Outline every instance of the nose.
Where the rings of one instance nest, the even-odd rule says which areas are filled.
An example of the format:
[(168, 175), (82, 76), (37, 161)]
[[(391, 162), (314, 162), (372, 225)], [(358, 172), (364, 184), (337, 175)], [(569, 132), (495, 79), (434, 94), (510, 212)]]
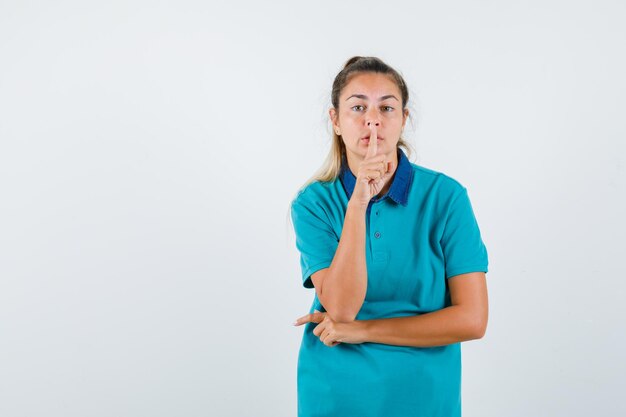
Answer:
[(373, 124), (377, 127), (381, 126), (380, 125), (380, 121), (376, 119), (371, 119), (367, 121), (367, 126), (369, 127)]

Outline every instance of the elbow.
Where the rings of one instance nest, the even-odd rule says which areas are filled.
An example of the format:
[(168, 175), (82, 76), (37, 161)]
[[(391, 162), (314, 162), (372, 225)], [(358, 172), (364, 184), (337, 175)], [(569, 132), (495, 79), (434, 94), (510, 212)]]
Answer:
[(465, 318), (463, 327), (463, 331), (465, 340), (471, 340), (483, 338), (486, 332), (488, 318), (488, 314), (486, 310), (467, 308), (463, 310), (462, 316)]
[(482, 326), (476, 331), (474, 339), (482, 339), (484, 336), (486, 332), (486, 326)]
[(357, 314), (352, 312), (340, 309), (336, 309), (328, 310), (327, 308), (327, 313), (333, 321), (338, 322), (346, 323), (355, 321)]
[(330, 308), (326, 308), (327, 313), (333, 321), (338, 322), (346, 323), (347, 322), (351, 322), (355, 321), (358, 312), (354, 312), (344, 307), (331, 304)]
[(358, 311), (352, 310), (354, 309), (346, 308), (345, 303), (340, 300), (329, 299), (329, 297), (325, 297), (320, 290), (318, 294), (318, 298), (326, 311), (327, 315), (335, 322), (351, 322), (355, 321)]
[(476, 339), (480, 339), (483, 338), (486, 332), (487, 324), (487, 322), (483, 320), (474, 320), (470, 326), (469, 326), (471, 330), (470, 329), (471, 338), (472, 340)]

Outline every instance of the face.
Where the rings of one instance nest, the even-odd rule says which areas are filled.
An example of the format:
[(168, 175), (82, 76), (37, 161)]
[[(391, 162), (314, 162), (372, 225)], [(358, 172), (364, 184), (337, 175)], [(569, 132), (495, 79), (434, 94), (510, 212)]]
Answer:
[(378, 140), (378, 154), (385, 153), (391, 160), (395, 156), (396, 148), (408, 115), (408, 110), (402, 110), (402, 97), (399, 89), (389, 76), (378, 73), (361, 73), (353, 76), (340, 94), (338, 110), (333, 108), (329, 111), (334, 130), (339, 132), (344, 143), (349, 159), (362, 161), (367, 152), (368, 142), (362, 138), (369, 138), (371, 131), (368, 122), (376, 125)]

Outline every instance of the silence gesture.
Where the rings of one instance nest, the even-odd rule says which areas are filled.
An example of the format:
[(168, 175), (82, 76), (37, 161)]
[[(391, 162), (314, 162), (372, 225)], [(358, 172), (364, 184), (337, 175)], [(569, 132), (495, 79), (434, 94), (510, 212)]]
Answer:
[(354, 190), (351, 199), (366, 207), (371, 199), (381, 191), (392, 175), (392, 161), (388, 161), (385, 154), (378, 155), (378, 145), (377, 128), (374, 122), (370, 122), (370, 135), (367, 152), (365, 157), (359, 166)]

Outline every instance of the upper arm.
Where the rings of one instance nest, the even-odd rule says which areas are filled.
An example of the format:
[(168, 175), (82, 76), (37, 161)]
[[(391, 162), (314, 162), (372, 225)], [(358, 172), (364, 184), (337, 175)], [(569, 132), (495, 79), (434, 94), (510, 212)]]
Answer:
[(299, 199), (291, 203), (291, 215), (296, 237), (296, 246), (300, 253), (300, 259), (303, 287), (308, 288), (322, 288), (315, 284), (313, 275), (317, 275), (316, 281), (323, 281), (318, 277), (322, 277), (325, 273), (318, 273), (330, 267), (339, 243), (339, 238), (318, 204), (311, 200)]
[(484, 272), (472, 272), (453, 276), (448, 279), (448, 283), (452, 306), (453, 305), (465, 306), (467, 312), (471, 317), (477, 337), (481, 337), (485, 334), (488, 318), (488, 298), (486, 280), (486, 276)]
[(481, 236), (481, 232), (479, 227), (466, 189), (462, 187), (452, 199), (447, 211), (440, 243), (444, 258), (446, 279), (456, 275), (479, 271), (488, 272), (488, 253)]
[(486, 330), (488, 315), (488, 306), (486, 282), (486, 272), (488, 272), (488, 255), (466, 188), (462, 187), (452, 199), (447, 214), (442, 237), (440, 242), (444, 257), (445, 267), (445, 276), (449, 288), (452, 305), (463, 305), (471, 320), (475, 336), (482, 337)]
[(330, 268), (325, 268), (315, 272), (311, 275), (311, 279), (315, 288), (318, 298), (323, 306), (324, 305), (322, 293), (322, 286), (325, 278)]

